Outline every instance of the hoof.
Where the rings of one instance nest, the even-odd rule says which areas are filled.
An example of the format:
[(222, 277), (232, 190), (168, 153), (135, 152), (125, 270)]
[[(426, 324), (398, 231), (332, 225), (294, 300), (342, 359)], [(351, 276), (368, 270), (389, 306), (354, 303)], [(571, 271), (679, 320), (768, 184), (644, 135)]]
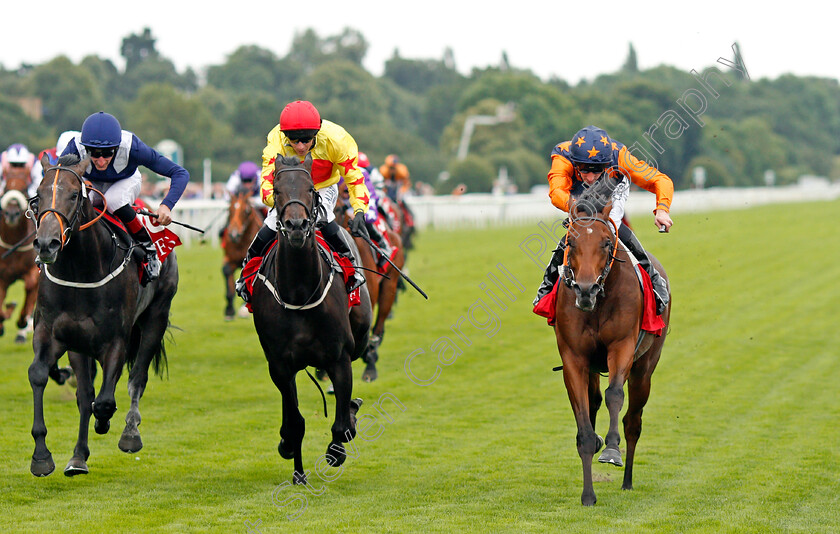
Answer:
[(316, 370), (315, 375), (318, 380), (323, 381), (328, 381), (329, 379), (327, 372), (325, 370), (316, 368)]
[(325, 456), (328, 464), (332, 467), (339, 467), (346, 461), (346, 452), (342, 443), (338, 442), (332, 442), (328, 447)]
[(623, 466), (623, 462), (621, 458), (621, 454), (619, 450), (612, 448), (606, 448), (599, 457), (598, 460), (601, 463), (607, 463), (612, 464), (619, 467)]
[(39, 460), (33, 457), (31, 461), (30, 471), (34, 476), (43, 477), (50, 475), (55, 470), (55, 465), (50, 453), (45, 459)]
[(375, 364), (368, 363), (362, 375), (362, 380), (365, 382), (371, 382), (375, 381), (378, 377), (377, 370)]
[(596, 504), (597, 500), (596, 496), (593, 494), (591, 495), (582, 495), (581, 500), (582, 505), (585, 506), (592, 506)]
[(308, 483), (307, 477), (305, 473), (295, 472), (293, 475), (293, 484), (298, 485), (307, 485)]
[(26, 335), (24, 334), (17, 334), (15, 338), (14, 343), (19, 345), (27, 343), (26, 342)]
[(140, 451), (143, 446), (142, 440), (139, 433), (128, 434), (124, 431), (118, 444), (120, 450), (127, 453), (132, 453)]
[(294, 450), (287, 450), (283, 439), (282, 438), (278, 445), (278, 452), (282, 458), (289, 460), (294, 458)]
[(327, 388), (326, 393), (330, 395), (334, 395), (335, 394), (334, 387), (332, 383), (330, 383)]
[(75, 458), (72, 458), (68, 463), (64, 471), (65, 476), (70, 477), (77, 475), (84, 474), (88, 474), (89, 470), (84, 460)]
[(350, 412), (353, 416), (354, 415), (358, 412), (361, 407), (364, 401), (360, 398), (355, 398), (350, 400)]
[(226, 312), (224, 319), (224, 320), (229, 322), (234, 320), (235, 318), (234, 314), (227, 314)]
[(94, 427), (96, 433), (102, 435), (108, 433), (110, 426), (110, 420), (104, 420), (96, 419)]

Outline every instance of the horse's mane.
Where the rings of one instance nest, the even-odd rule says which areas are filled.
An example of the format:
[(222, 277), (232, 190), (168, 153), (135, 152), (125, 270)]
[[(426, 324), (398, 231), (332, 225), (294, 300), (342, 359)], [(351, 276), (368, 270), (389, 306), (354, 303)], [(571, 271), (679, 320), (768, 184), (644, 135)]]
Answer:
[(602, 177), (586, 188), (575, 200), (575, 210), (582, 211), (588, 216), (592, 216), (601, 211), (611, 200), (614, 187), (609, 181), (608, 177)]
[(76, 154), (68, 154), (62, 156), (58, 159), (57, 164), (64, 166), (71, 166), (80, 163), (80, 157)]
[(304, 164), (295, 156), (285, 156), (279, 155), (277, 159), (282, 165), (292, 167), (299, 167)]

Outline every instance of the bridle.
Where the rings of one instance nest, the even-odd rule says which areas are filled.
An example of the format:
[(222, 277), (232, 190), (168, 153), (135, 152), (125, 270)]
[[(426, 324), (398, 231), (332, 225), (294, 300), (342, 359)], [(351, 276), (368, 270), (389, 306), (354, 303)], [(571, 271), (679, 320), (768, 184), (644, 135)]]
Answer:
[[(572, 228), (575, 223), (579, 221), (596, 221), (605, 224), (611, 231), (612, 248), (609, 261), (605, 263), (605, 266), (593, 285), (597, 290), (598, 294), (604, 295), (604, 286), (606, 279), (610, 272), (613, 264), (617, 258), (616, 255), (619, 241), (618, 236), (618, 228), (615, 222), (609, 218), (605, 220), (601, 218), (593, 216), (586, 216), (582, 217), (570, 217), (570, 222), (568, 226), (569, 232), (573, 232)], [(567, 287), (579, 290), (579, 286), (575, 279), (574, 270), (570, 267), (568, 237), (567, 242), (564, 252), (563, 269), (563, 282)]]
[[(313, 185), (310, 188), (313, 198), (313, 205), (311, 211), (305, 203), (298, 199), (291, 199), (284, 204), (278, 211), (277, 216), (277, 226), (276, 230), (288, 239), (290, 238), (285, 227), (282, 222), (285, 210), (292, 205), (297, 204), (303, 207), (306, 215), (305, 220), (308, 224), (304, 234), (304, 239), (308, 239), (312, 234), (318, 221), (321, 205), (321, 200)], [(294, 171), (303, 172), (312, 179), (311, 173), (305, 169), (297, 167), (290, 167), (276, 170), (274, 175), (276, 179), (282, 172)]]
[[(100, 213), (90, 221), (80, 225), (79, 231), (85, 230), (102, 218), (107, 208), (107, 203), (104, 196), (97, 190), (92, 187), (87, 186), (83, 178), (72, 168), (63, 167), (59, 164), (46, 170), (45, 175), (50, 171), (55, 171), (52, 188), (51, 207), (40, 211), (37, 196), (30, 199), (26, 216), (34, 221), (37, 230), (45, 217), (51, 213), (55, 216), (59, 224), (62, 250), (69, 241), (72, 231), (79, 220), (83, 205), (84, 199), (88, 198), (87, 189), (98, 192), (106, 204)], [(81, 193), (78, 197), (70, 218), (56, 208), (56, 196), (60, 171), (68, 171), (79, 181), (81, 188)]]

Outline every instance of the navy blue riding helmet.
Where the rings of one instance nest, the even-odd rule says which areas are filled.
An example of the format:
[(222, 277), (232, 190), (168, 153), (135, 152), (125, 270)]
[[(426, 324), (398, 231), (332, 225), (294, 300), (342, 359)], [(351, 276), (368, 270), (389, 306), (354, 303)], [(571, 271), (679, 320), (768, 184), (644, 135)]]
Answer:
[(81, 145), (88, 147), (106, 148), (119, 146), (121, 142), (122, 130), (120, 122), (112, 115), (101, 111), (97, 113), (89, 116), (84, 122), (81, 131)]

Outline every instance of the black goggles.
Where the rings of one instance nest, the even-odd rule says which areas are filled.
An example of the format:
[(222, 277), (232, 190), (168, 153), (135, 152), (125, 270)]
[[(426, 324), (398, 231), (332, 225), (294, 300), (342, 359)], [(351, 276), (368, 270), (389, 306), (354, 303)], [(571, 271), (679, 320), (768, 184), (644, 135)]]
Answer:
[(579, 172), (588, 173), (601, 173), (605, 171), (607, 167), (606, 165), (590, 164), (582, 164), (574, 166)]
[(295, 144), (300, 143), (307, 144), (313, 140), (315, 136), (305, 136), (301, 137), (288, 137), (290, 143)]
[(116, 151), (116, 147), (102, 148), (95, 148), (89, 147), (87, 148), (89, 155), (93, 158), (108, 158), (113, 156)]

